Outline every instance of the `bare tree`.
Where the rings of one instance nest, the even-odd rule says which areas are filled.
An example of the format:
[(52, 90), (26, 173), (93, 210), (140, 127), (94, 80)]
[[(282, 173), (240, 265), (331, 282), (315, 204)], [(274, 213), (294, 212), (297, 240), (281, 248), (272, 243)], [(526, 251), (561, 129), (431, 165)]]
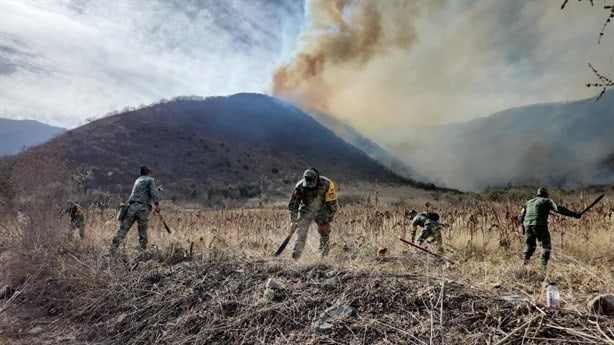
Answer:
[[(588, 63), (589, 67), (593, 71), (597, 78), (595, 82), (586, 84), (587, 87), (593, 87), (602, 88), (596, 100), (597, 101), (603, 96), (608, 88), (614, 87), (614, 77), (609, 77), (601, 73), (590, 63)], [(608, 14), (606, 19), (602, 26), (601, 30), (598, 35), (597, 44), (600, 44), (606, 28), (614, 18), (614, 3), (607, 4), (607, 0), (603, 0), (604, 5), (603, 8)], [(564, 0), (561, 6), (562, 11), (570, 0)], [(594, 6), (594, 0), (589, 0), (591, 6)], [(576, 1), (580, 2), (583, 0), (578, 0)]]

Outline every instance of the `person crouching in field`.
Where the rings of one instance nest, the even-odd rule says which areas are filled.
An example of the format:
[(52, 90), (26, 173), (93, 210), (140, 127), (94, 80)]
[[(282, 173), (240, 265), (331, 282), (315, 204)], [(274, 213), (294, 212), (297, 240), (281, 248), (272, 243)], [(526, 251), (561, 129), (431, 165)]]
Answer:
[(334, 183), (326, 177), (320, 175), (316, 168), (309, 168), (303, 174), (303, 179), (297, 183), (292, 193), (290, 201), (288, 206), (292, 228), (297, 229), (297, 239), (294, 246), (292, 256), (295, 260), (300, 258), (305, 245), (309, 226), (313, 220), (317, 223), (320, 236), (320, 245), (319, 247), (322, 257), (326, 256), (329, 252), (329, 241), (331, 229), (331, 223), (338, 208), (337, 197)]
[(417, 241), (416, 240), (418, 246), (422, 246), (423, 242), (429, 238), (433, 238), (434, 241), (439, 254), (444, 254), (441, 231), (441, 227), (438, 221), (440, 216), (434, 212), (422, 212), (418, 213), (417, 211), (412, 209), (411, 211), (406, 212), (406, 214), (412, 221), (411, 242), (415, 242), (414, 241), (418, 226), (423, 228), (418, 236)]
[(60, 217), (65, 214), (68, 214), (70, 218), (70, 227), (67, 235), (69, 240), (71, 240), (75, 229), (78, 229), (79, 235), (82, 240), (84, 238), (85, 220), (85, 215), (82, 207), (78, 204), (73, 201), (68, 200), (66, 205), (60, 212)]
[(158, 190), (155, 180), (152, 176), (152, 169), (145, 165), (140, 167), (140, 175), (134, 183), (131, 195), (128, 200), (128, 207), (124, 215), (119, 228), (112, 240), (111, 253), (114, 254), (116, 250), (124, 239), (127, 233), (136, 220), (138, 224), (138, 238), (141, 249), (145, 251), (148, 240), (147, 232), (148, 224), (148, 218), (153, 206), (155, 212), (160, 213), (160, 208), (159, 204), (160, 198)]
[(541, 263), (543, 267), (547, 266), (551, 251), (551, 238), (548, 229), (548, 217), (551, 210), (562, 215), (576, 218), (580, 218), (580, 214), (558, 205), (554, 201), (549, 198), (549, 194), (547, 188), (538, 188), (536, 197), (527, 201), (524, 205), (518, 218), (521, 224), (525, 238), (526, 245), (523, 253), (524, 257), (524, 264), (527, 265), (536, 248), (536, 241), (541, 242)]

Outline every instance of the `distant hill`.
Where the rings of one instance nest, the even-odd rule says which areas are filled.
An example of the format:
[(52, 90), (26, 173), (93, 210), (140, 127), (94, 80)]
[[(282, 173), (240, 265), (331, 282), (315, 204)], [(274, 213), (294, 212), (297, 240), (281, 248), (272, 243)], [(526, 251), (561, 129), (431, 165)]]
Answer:
[[(489, 186), (498, 186), (532, 184), (542, 184), (559, 187), (572, 187), (589, 184), (612, 184), (614, 180), (614, 167), (611, 160), (614, 155), (614, 90), (609, 90), (597, 102), (594, 98), (571, 102), (542, 104), (510, 109), (482, 118), (467, 122), (424, 128), (413, 128), (411, 137), (394, 146), (393, 152), (406, 161), (412, 162), (412, 167), (446, 186), (468, 190), (479, 190)], [(424, 149), (423, 143), (429, 143), (428, 149)]]
[(12, 155), (17, 153), (22, 149), (40, 144), (66, 131), (65, 128), (56, 127), (32, 120), (16, 120), (0, 118), (0, 156)]
[(47, 160), (54, 157), (83, 172), (87, 188), (103, 189), (128, 192), (141, 164), (151, 165), (155, 175), (167, 190), (166, 195), (181, 198), (210, 198), (216, 194), (254, 196), (258, 189), (275, 189), (286, 196), (307, 167), (314, 166), (324, 175), (340, 183), (355, 181), (379, 181), (385, 183), (405, 183), (409, 181), (396, 174), (342, 139), (297, 108), (281, 100), (260, 94), (238, 94), (228, 97), (213, 97), (202, 100), (176, 100), (100, 119), (70, 131), (18, 156), (15, 170), (26, 169), (44, 156)]

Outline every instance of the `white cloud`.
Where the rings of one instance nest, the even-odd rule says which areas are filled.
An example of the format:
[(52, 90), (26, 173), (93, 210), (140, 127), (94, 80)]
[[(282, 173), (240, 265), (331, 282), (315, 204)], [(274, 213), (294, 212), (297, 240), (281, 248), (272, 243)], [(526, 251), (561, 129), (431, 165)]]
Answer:
[[(285, 2), (278, 6), (266, 1), (163, 1), (125, 0), (121, 1), (33, 2), (3, 1), (0, 5), (0, 46), (1, 62), (13, 61), (13, 68), (0, 75), (0, 116), (15, 118), (34, 118), (51, 124), (72, 127), (83, 122), (85, 118), (102, 115), (110, 111), (181, 95), (221, 95), (239, 92), (265, 92), (274, 66), (286, 40), (280, 27), (291, 25), (283, 14), (301, 8), (295, 3)], [(31, 64), (37, 68), (24, 68)]]

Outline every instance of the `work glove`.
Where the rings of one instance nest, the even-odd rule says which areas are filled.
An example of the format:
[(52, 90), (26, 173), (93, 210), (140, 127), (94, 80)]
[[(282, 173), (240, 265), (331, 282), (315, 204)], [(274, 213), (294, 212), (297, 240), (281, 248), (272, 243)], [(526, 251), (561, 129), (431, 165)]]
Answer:
[(294, 231), (296, 230), (298, 226), (296, 221), (291, 221), (291, 230)]
[(414, 231), (412, 231), (411, 234), (411, 242), (413, 243), (415, 239), (416, 232)]
[(321, 236), (325, 236), (328, 232), (329, 227), (329, 223), (325, 222), (318, 225), (318, 231), (320, 235)]
[(154, 212), (159, 214), (161, 209), (160, 210), (160, 206), (159, 205), (155, 205), (154, 208)]

